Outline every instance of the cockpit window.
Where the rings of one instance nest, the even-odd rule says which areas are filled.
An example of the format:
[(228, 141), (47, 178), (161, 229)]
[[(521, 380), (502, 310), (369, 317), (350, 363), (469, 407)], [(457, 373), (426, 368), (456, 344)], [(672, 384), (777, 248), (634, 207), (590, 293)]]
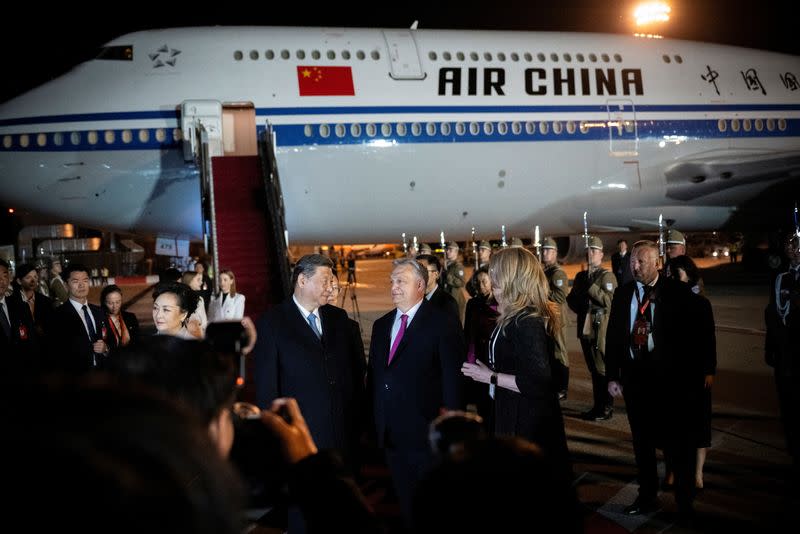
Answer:
[(110, 46), (101, 48), (95, 58), (103, 60), (132, 61), (133, 59), (133, 45), (119, 45), (117, 46)]

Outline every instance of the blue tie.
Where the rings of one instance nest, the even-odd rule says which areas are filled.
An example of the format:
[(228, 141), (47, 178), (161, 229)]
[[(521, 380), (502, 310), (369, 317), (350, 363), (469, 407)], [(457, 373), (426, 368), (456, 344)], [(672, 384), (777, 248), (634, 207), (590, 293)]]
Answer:
[(96, 331), (89, 312), (87, 305), (83, 305), (82, 308), (87, 328), (89, 333), (90, 341), (93, 342), (97, 341), (96, 336)]
[(307, 320), (312, 330), (319, 340), (320, 338), (321, 340), (321, 334), (318, 329), (316, 323), (316, 317), (314, 313), (310, 313), (307, 318)]

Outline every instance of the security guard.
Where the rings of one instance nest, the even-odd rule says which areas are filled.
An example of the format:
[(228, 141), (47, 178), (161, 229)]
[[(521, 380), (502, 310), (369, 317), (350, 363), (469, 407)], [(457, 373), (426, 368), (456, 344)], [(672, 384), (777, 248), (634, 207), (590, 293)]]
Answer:
[(419, 255), (432, 255), (433, 253), (431, 247), (426, 243), (422, 243), (419, 248)]
[(447, 267), (445, 272), (444, 289), (454, 297), (459, 309), (459, 316), (463, 326), (464, 321), (466, 302), (463, 291), (466, 284), (464, 272), (464, 267), (458, 259), (459, 251), (459, 246), (457, 242), (451, 241), (446, 247), (445, 251)]
[(479, 263), (478, 267), (473, 273), (467, 285), (467, 290), (471, 298), (474, 297), (478, 294), (479, 284), (477, 277), (477, 273), (479, 269), (485, 266), (488, 267), (492, 251), (491, 244), (485, 240), (479, 242), (478, 251), (478, 257)]
[(577, 331), (587, 365), (592, 377), (593, 393), (593, 407), (583, 414), (584, 419), (596, 421), (609, 420), (613, 414), (613, 400), (608, 392), (605, 374), (605, 339), (613, 293), (617, 286), (616, 278), (612, 272), (602, 267), (603, 245), (601, 239), (591, 235), (588, 240), (588, 271), (582, 271), (576, 275), (571, 292), (567, 297), (568, 306), (577, 314)]
[(557, 363), (553, 370), (553, 377), (558, 389), (559, 400), (567, 399), (567, 395), (569, 376), (569, 365), (566, 341), (567, 323), (566, 325), (567, 310), (566, 303), (568, 283), (567, 275), (557, 262), (557, 246), (555, 240), (550, 237), (545, 237), (541, 243), (541, 250), (543, 267), (549, 283), (549, 299), (559, 305), (562, 320), (561, 327), (555, 338), (555, 356)]
[(523, 243), (520, 237), (512, 237), (510, 244), (510, 248), (521, 248), (523, 247)]
[(686, 254), (686, 241), (684, 235), (676, 229), (668, 229), (665, 242), (666, 246), (666, 257), (669, 259)]

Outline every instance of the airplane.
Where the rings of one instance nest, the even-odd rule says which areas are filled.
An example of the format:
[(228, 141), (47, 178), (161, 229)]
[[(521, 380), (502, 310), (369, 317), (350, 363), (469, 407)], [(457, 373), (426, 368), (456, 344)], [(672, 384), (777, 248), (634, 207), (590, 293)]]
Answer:
[(199, 240), (202, 232), (198, 165), (184, 150), (191, 141), (189, 112), (209, 104), (223, 139), (236, 126), (228, 114), (243, 111), (253, 117), (247, 128), (263, 131), (269, 122), (275, 133), (275, 154), (285, 205), (285, 223), (290, 244), (398, 242), (403, 231), (425, 242), (437, 242), (441, 231), (450, 239), (466, 239), (473, 227), (481, 238), (497, 237), (502, 224), (510, 235), (529, 236), (537, 224), (546, 235), (572, 235), (584, 232), (582, 214), (588, 211), (591, 232), (653, 231), (659, 214), (683, 230), (719, 228), (745, 202), (776, 183), (796, 181), (800, 168), (800, 57), (716, 44), (587, 33), (263, 27), (194, 27), (135, 32), (109, 41), (92, 60), (0, 106), (0, 201), (16, 208), (108, 230)]

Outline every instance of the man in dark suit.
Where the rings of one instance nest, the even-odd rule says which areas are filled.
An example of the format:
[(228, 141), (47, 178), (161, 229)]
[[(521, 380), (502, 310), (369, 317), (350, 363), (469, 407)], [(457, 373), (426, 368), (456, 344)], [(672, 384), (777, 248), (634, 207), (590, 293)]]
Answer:
[(376, 321), (373, 326), (369, 357), (369, 375), (378, 445), (385, 449), (387, 461), (403, 513), (410, 520), (412, 496), (415, 484), (432, 461), (432, 453), (428, 438), (429, 425), (442, 409), (463, 409), (463, 385), (460, 369), (465, 357), (464, 341), (459, 320), (451, 314), (438, 309), (424, 298), (428, 275), (426, 268), (415, 260), (406, 258), (395, 261), (391, 279), (391, 295), (396, 308)]
[(88, 303), (88, 297), (90, 284), (89, 271), (85, 266), (78, 264), (71, 264), (64, 273), (69, 296), (68, 300), (56, 309), (53, 315), (53, 324), (48, 339), (49, 352), (46, 357), (48, 371), (58, 371), (74, 374), (81, 374), (103, 367), (104, 361), (108, 354), (108, 347), (105, 341), (108, 334), (104, 311), (98, 306)]
[(257, 342), (254, 350), (256, 367), (255, 379), (257, 404), (262, 408), (268, 408), (274, 399), (282, 397), (295, 397), (303, 413), (314, 440), (320, 448), (335, 448), (342, 452), (347, 460), (352, 461), (362, 425), (358, 414), (363, 414), (365, 365), (363, 349), (359, 352), (346, 311), (326, 304), (332, 288), (332, 261), (322, 255), (312, 254), (301, 258), (294, 268), (292, 281), (294, 289), (292, 297), (266, 312), (257, 322)]
[(614, 397), (624, 396), (632, 437), (639, 484), (639, 496), (623, 513), (630, 515), (652, 512), (658, 508), (657, 493), (658, 484), (656, 447), (663, 448), (675, 470), (675, 492), (681, 521), (690, 522), (693, 516), (694, 478), (698, 433), (702, 425), (703, 361), (702, 354), (713, 339), (713, 320), (710, 332), (704, 331), (708, 323), (701, 317), (703, 310), (698, 300), (687, 285), (659, 275), (657, 267), (658, 246), (651, 241), (639, 241), (633, 247), (631, 266), (636, 280), (618, 289), (614, 294), (606, 340), (608, 391)]
[(459, 311), (458, 304), (453, 296), (445, 291), (438, 283), (441, 276), (442, 268), (441, 263), (436, 256), (425, 254), (421, 254), (416, 257), (417, 261), (421, 262), (428, 272), (428, 279), (425, 292), (425, 297), (430, 303), (448, 313), (452, 313), (454, 317), (459, 318)]
[(633, 280), (633, 274), (630, 268), (630, 256), (628, 252), (628, 242), (624, 239), (617, 240), (617, 252), (613, 253), (611, 257), (612, 271), (616, 278), (618, 286), (623, 285)]

